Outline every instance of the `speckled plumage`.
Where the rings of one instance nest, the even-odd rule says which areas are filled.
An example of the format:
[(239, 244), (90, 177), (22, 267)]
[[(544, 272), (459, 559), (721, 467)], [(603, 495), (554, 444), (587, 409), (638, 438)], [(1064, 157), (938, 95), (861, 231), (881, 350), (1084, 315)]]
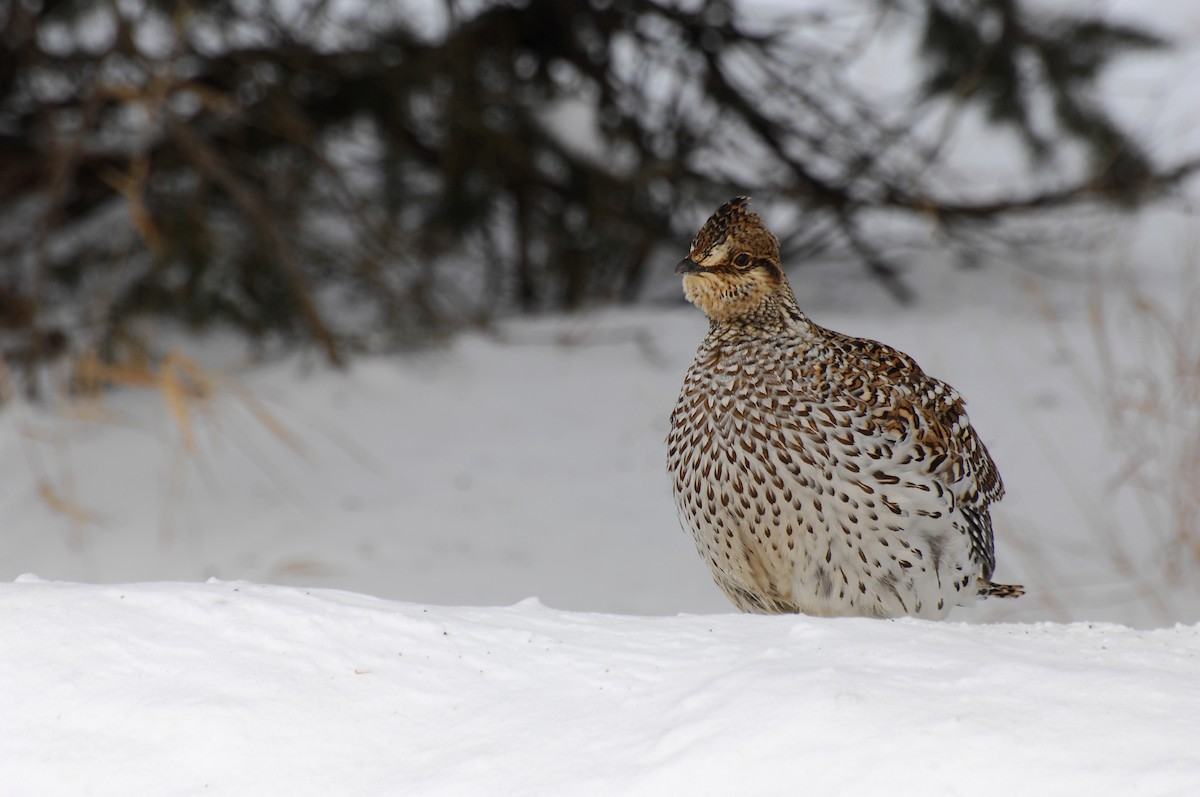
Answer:
[(838, 333), (815, 324), (801, 312), (781, 268), (777, 241), (741, 196), (722, 206), (701, 228), (680, 268), (687, 297), (710, 317), (710, 328), (687, 375), (669, 427), (668, 464), (681, 523), (690, 530), (718, 585), (737, 606), (747, 612), (940, 618), (980, 596), (1016, 597), (1022, 588), (990, 582), (995, 563), (989, 505), (1003, 497), (1003, 485), (992, 459), (967, 418), (962, 400), (952, 387), (925, 374), (910, 357), (883, 344)]

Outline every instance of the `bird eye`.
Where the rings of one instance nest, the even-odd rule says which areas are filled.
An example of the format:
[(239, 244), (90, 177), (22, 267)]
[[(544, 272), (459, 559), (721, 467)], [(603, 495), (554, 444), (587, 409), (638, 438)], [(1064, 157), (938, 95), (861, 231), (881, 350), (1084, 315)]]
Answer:
[(748, 254), (744, 253), (739, 253), (734, 259), (733, 263), (739, 267), (745, 268), (750, 265), (750, 258)]

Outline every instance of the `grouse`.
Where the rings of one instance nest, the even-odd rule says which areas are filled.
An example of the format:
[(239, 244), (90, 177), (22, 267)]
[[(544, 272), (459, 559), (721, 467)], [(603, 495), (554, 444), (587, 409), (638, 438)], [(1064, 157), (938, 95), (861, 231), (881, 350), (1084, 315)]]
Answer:
[(745, 612), (843, 616), (944, 618), (954, 605), (969, 605), (978, 597), (1018, 597), (1024, 588), (991, 582), (995, 561), (990, 505), (1005, 493), (997, 468), (966, 414), (961, 396), (949, 385), (925, 374), (911, 357), (879, 342), (838, 333), (815, 324), (800, 309), (782, 269), (778, 241), (749, 206), (749, 198), (738, 197), (720, 207), (694, 236), (689, 255), (677, 266), (687, 298), (707, 315), (710, 323), (669, 421), (668, 464), (681, 523), (690, 530), (718, 585), (735, 605)]

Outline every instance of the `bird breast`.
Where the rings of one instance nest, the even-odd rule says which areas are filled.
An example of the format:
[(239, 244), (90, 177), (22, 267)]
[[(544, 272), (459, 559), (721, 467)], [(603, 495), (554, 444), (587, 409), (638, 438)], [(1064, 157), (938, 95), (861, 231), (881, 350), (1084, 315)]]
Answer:
[(913, 613), (914, 606), (938, 615), (950, 609), (944, 599), (967, 585), (959, 582), (969, 552), (943, 516), (953, 501), (914, 456), (914, 434), (890, 427), (851, 394), (837, 392), (819, 367), (797, 346), (703, 345), (689, 372), (671, 421), (667, 453), (680, 520), (691, 530), (720, 587), (746, 611), (801, 611), (817, 615), (863, 613), (854, 603), (872, 601), (868, 611), (885, 616)]

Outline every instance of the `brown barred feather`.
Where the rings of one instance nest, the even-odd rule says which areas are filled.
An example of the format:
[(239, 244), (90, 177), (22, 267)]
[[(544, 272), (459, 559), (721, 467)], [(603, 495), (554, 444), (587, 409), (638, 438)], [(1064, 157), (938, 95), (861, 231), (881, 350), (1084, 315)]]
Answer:
[(990, 582), (995, 562), (990, 506), (1005, 492), (994, 462), (967, 417), (963, 400), (952, 387), (925, 374), (912, 358), (881, 343), (832, 331), (815, 324), (800, 310), (780, 264), (778, 242), (741, 196), (721, 206), (697, 233), (688, 256), (679, 266), (686, 296), (709, 316), (710, 328), (696, 355), (671, 418), (667, 460), (681, 522), (690, 530), (718, 585), (738, 608), (749, 612), (836, 615), (944, 617), (954, 605), (968, 605), (979, 597), (1018, 597), (1023, 588)]

